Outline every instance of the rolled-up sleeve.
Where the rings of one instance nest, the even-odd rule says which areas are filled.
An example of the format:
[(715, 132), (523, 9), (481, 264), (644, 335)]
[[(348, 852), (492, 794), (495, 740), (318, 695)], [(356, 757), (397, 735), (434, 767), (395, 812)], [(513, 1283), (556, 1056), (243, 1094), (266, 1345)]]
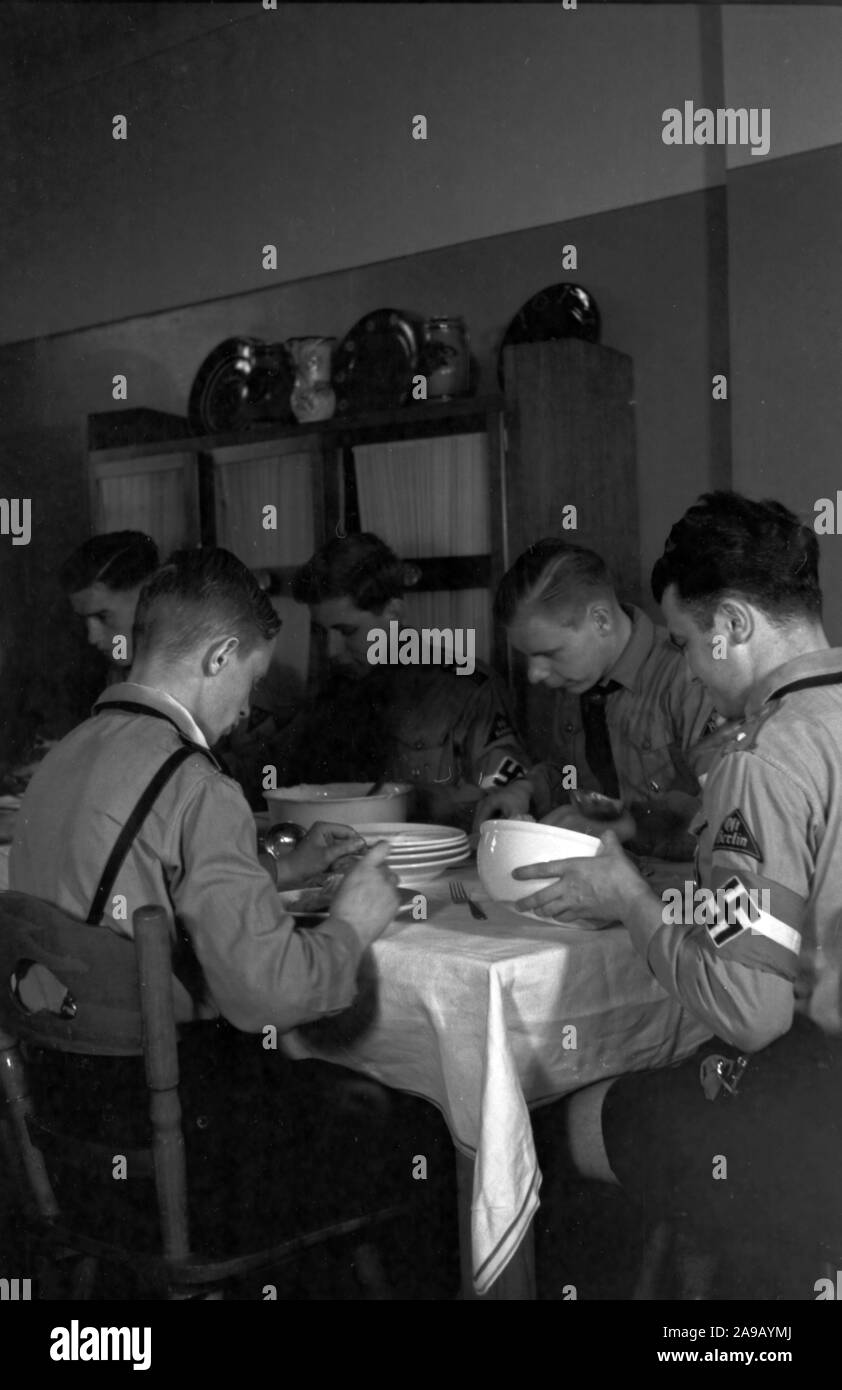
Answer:
[(285, 913), (271, 880), (256, 858), (254, 822), (240, 790), (226, 779), (213, 776), (193, 786), (178, 821), (180, 870), (169, 886), (177, 917), (190, 939), (211, 996), (220, 1013), (239, 1030), (257, 1033), (269, 1024), (284, 1032), (302, 1023), (343, 1010), (353, 1001), (362, 949), (355, 932), (346, 922), (331, 919), (312, 929), (297, 931), (293, 919)]

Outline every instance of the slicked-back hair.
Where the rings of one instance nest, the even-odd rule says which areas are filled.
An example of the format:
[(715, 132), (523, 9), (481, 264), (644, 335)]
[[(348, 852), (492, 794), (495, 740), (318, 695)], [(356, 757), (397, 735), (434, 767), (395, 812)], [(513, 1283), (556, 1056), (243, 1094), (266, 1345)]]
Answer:
[(414, 575), (385, 542), (372, 533), (363, 532), (342, 538), (334, 538), (316, 552), (295, 574), (291, 588), (293, 598), (301, 604), (314, 605), (330, 599), (349, 597), (358, 609), (379, 614), (390, 599), (402, 597), (408, 583), (413, 581)]
[(222, 548), (205, 547), (175, 552), (141, 590), (135, 615), (133, 640), (136, 654), (161, 656), (177, 660), (215, 641), (233, 636), (239, 640), (242, 655), (248, 654), (260, 640), (268, 641), (275, 637), (281, 626), (281, 621), (254, 575), (236, 556)]
[(60, 585), (66, 594), (75, 594), (97, 583), (117, 592), (134, 588), (148, 580), (159, 566), (159, 553), (155, 541), (146, 534), (135, 531), (120, 531), (95, 535), (82, 544), (65, 560), (59, 572)]
[(614, 597), (614, 585), (610, 571), (600, 556), (587, 548), (560, 539), (546, 538), (531, 545), (518, 558), (501, 580), (494, 602), (494, 620), (505, 626), (511, 626), (518, 612), (525, 608), (551, 611), (568, 624), (580, 622), (588, 603), (599, 597)]
[(814, 530), (776, 500), (755, 501), (735, 492), (720, 490), (704, 494), (671, 529), (664, 552), (653, 568), (651, 584), (654, 597), (659, 603), (667, 587), (674, 585), (678, 600), (690, 610), (703, 631), (711, 630), (716, 609), (724, 598), (740, 598), (759, 607), (773, 623), (785, 624), (797, 619), (821, 620), (822, 595), (818, 577), (818, 543)]

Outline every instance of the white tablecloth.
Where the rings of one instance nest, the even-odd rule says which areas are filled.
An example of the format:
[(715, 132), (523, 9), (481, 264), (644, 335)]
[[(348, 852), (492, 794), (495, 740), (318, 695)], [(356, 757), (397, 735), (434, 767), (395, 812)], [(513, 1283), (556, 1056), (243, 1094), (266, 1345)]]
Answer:
[(293, 1057), (320, 1057), (371, 1075), (387, 1085), (424, 1096), (442, 1108), (457, 1147), (475, 1158), (472, 1215), (473, 1274), (476, 1291), (484, 1294), (514, 1254), (537, 1207), (540, 1179), (527, 1107), (623, 1072), (664, 1065), (688, 1055), (709, 1036), (656, 982), (621, 926), (593, 933), (525, 918), (487, 899), (474, 872), (462, 866), (454, 872), (489, 915), (488, 922), (474, 921), (466, 907), (451, 904), (448, 877), (427, 887), (429, 918), (426, 922), (398, 919), (372, 947), (371, 964), (376, 974), (372, 1017), (358, 1035), (336, 1042), (336, 1030), (354, 1032), (347, 1018), (286, 1036), (285, 1047)]

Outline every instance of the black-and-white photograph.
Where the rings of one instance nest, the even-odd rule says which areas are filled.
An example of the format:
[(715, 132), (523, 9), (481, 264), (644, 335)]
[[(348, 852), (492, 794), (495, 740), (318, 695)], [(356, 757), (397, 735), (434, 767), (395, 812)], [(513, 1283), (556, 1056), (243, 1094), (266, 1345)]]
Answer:
[(842, 5), (786, 3), (285, 3), (281, 0), (10, 0), (0, 6), (0, 255), (0, 1302), (59, 1304), (44, 1358), (154, 1366), (151, 1302), (532, 1301), (663, 1305), (641, 1362), (796, 1362), (788, 1303), (842, 1300)]

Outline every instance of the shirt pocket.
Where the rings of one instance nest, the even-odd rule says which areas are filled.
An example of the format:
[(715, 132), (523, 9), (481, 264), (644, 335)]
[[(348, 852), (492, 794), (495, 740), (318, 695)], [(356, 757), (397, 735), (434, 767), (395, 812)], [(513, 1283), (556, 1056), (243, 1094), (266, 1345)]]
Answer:
[(648, 798), (655, 798), (669, 792), (680, 791), (692, 796), (698, 795), (698, 782), (688, 765), (679, 743), (666, 732), (654, 731), (644, 737), (634, 748), (632, 762), (633, 779), (641, 794)]

